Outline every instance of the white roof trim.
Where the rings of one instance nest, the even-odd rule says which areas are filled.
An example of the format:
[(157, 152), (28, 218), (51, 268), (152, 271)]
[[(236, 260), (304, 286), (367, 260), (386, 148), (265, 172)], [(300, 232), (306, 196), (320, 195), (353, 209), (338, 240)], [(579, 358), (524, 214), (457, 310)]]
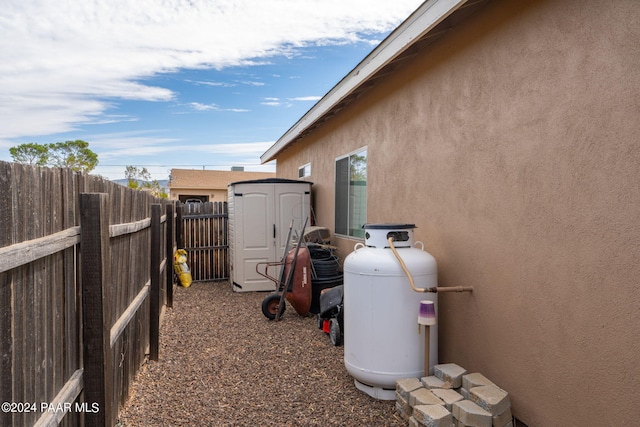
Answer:
[(383, 41), (361, 62), (320, 100), (261, 156), (261, 163), (265, 163), (275, 159), (278, 153), (297, 138), (330, 110), (382, 68), (396, 58), (416, 41), (435, 27), (457, 9), (461, 7), (468, 0), (429, 0), (424, 3)]

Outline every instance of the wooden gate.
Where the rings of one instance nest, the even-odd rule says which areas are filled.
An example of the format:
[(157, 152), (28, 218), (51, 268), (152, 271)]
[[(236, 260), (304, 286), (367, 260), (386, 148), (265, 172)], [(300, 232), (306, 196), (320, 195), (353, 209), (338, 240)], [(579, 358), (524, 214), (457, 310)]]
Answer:
[(182, 205), (183, 243), (182, 247), (189, 253), (187, 263), (191, 271), (193, 281), (221, 281), (229, 279), (228, 219), (227, 202), (207, 202), (205, 203), (189, 203)]

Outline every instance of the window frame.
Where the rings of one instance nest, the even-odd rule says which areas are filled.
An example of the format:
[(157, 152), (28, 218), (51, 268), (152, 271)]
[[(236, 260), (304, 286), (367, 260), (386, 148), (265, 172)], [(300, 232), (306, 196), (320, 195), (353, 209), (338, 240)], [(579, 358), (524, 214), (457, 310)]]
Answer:
[(300, 166), (298, 169), (298, 179), (303, 179), (311, 177), (311, 164), (310, 162)]
[[(350, 152), (335, 158), (334, 163), (334, 234), (340, 237), (354, 239), (364, 239), (364, 229), (360, 235), (354, 225), (353, 209), (358, 207), (351, 203), (353, 194), (352, 191), (353, 186), (351, 181), (352, 167), (352, 157), (364, 153), (365, 159), (365, 175), (363, 201), (361, 196), (359, 206), (360, 211), (364, 210), (364, 218), (359, 218), (366, 223), (367, 209), (367, 192), (366, 188), (368, 179), (368, 146), (363, 146)], [(344, 184), (345, 176), (342, 170), (342, 179), (338, 177), (340, 165), (339, 162), (346, 160), (347, 164), (346, 178), (349, 180), (346, 190), (346, 195), (344, 189), (340, 193), (339, 185)], [(346, 224), (339, 224), (339, 221), (346, 222)]]

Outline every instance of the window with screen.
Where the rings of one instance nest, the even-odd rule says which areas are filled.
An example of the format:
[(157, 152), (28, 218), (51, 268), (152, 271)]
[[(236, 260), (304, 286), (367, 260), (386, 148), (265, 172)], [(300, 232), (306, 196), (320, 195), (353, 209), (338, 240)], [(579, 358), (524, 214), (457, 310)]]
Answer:
[(364, 237), (364, 231), (362, 227), (366, 222), (366, 216), (367, 194), (366, 188), (367, 180), (367, 150), (365, 148), (336, 160), (335, 193), (335, 233), (341, 235), (356, 237)]

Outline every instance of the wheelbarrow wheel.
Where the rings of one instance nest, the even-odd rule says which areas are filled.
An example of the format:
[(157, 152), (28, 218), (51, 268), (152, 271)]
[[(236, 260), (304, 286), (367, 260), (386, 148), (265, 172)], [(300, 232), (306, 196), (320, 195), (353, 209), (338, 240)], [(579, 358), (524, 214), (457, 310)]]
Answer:
[(334, 346), (338, 346), (341, 345), (342, 341), (342, 336), (339, 323), (337, 319), (333, 318), (331, 319), (330, 320), (330, 332), (329, 334), (331, 342)]
[[(275, 320), (277, 312), (279, 303), (280, 303), (281, 295), (277, 293), (272, 293), (265, 298), (262, 303), (262, 311), (265, 316), (270, 320)], [(280, 315), (281, 317), (285, 310), (285, 305), (283, 300), (283, 303), (280, 309)]]

